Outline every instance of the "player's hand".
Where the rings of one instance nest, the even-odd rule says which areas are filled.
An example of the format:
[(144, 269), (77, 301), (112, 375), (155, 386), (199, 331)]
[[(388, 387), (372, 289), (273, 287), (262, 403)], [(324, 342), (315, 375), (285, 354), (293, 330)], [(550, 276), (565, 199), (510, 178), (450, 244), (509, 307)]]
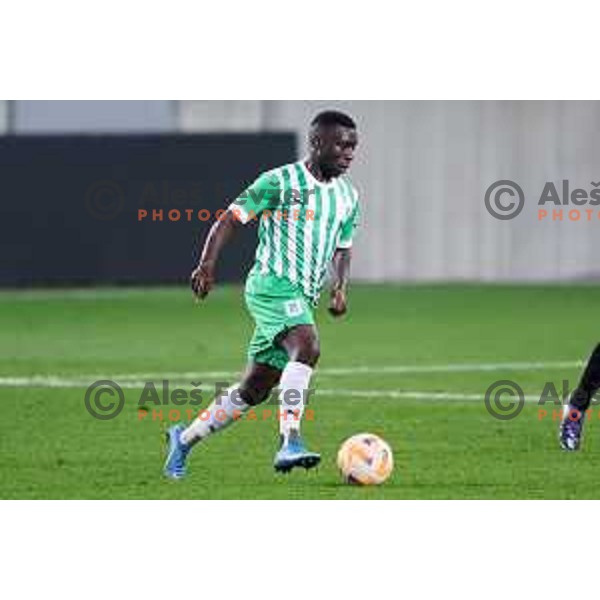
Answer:
[(328, 311), (335, 317), (339, 317), (343, 315), (347, 312), (347, 303), (346, 294), (344, 290), (340, 289), (334, 289), (331, 293), (330, 305)]
[(208, 295), (214, 284), (214, 266), (209, 263), (200, 263), (196, 269), (191, 273), (190, 281), (193, 294), (195, 299), (203, 299)]

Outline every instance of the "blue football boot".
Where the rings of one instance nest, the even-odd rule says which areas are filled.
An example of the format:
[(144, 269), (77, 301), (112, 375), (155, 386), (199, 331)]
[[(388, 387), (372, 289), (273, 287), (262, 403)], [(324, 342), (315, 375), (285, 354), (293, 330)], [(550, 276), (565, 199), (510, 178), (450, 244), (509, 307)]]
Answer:
[(166, 431), (167, 452), (167, 456), (164, 467), (164, 475), (169, 478), (174, 479), (181, 479), (187, 474), (186, 461), (187, 457), (192, 447), (185, 444), (181, 441), (180, 437), (185, 428), (183, 425), (175, 425)]
[(297, 432), (292, 431), (287, 441), (283, 441), (280, 449), (275, 456), (274, 465), (275, 471), (279, 472), (286, 473), (297, 467), (302, 467), (308, 470), (317, 466), (320, 462), (321, 458), (320, 454), (308, 451), (305, 446), (301, 438)]

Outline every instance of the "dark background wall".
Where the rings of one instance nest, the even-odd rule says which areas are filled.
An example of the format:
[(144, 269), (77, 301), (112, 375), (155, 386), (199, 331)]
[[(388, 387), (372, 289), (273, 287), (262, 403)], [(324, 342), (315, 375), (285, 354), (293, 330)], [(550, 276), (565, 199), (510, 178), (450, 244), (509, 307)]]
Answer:
[[(11, 136), (0, 138), (0, 286), (59, 284), (171, 282), (185, 281), (198, 257), (198, 248), (213, 220), (201, 221), (196, 215), (201, 208), (212, 213), (225, 206), (262, 171), (296, 159), (295, 135), (283, 133), (264, 134), (60, 136)], [(242, 230), (238, 239), (225, 250), (218, 277), (226, 282), (240, 280), (251, 264), (256, 241), (256, 225), (250, 225)], [(169, 211), (179, 211), (180, 220), (169, 220)], [(148, 216), (141, 220), (139, 210), (147, 210)], [(193, 210), (190, 221), (185, 210)]]

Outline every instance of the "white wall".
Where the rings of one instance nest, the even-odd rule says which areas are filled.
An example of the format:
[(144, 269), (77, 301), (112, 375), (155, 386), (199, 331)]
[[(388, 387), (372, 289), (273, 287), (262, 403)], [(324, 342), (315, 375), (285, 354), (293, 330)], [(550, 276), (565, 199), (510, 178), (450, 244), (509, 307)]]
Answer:
[(124, 101), (18, 101), (14, 103), (14, 128), (16, 133), (40, 134), (85, 133), (153, 133), (172, 132), (177, 129), (177, 103), (168, 101), (148, 101), (144, 100)]
[(9, 102), (5, 100), (0, 100), (0, 135), (5, 135), (8, 131), (8, 122), (9, 106)]
[[(600, 182), (600, 146), (596, 132), (600, 131), (600, 102), (483, 102), (417, 101), (403, 102), (266, 101), (262, 113), (265, 130), (293, 129), (304, 142), (307, 124), (317, 111), (332, 107), (348, 111), (359, 123), (360, 147), (351, 176), (362, 193), (364, 220), (355, 250), (354, 277), (369, 280), (550, 280), (600, 277), (600, 266), (594, 251), (600, 225), (597, 206), (594, 222), (537, 221), (537, 203), (546, 181), (571, 180), (572, 186), (591, 190), (591, 181)], [(512, 221), (497, 221), (484, 208), (484, 195), (488, 186), (499, 179), (515, 180), (524, 190), (526, 202), (523, 212)]]
[(211, 132), (256, 132), (264, 130), (263, 115), (265, 102), (261, 101), (180, 101), (179, 106), (179, 126), (181, 130), (188, 133)]

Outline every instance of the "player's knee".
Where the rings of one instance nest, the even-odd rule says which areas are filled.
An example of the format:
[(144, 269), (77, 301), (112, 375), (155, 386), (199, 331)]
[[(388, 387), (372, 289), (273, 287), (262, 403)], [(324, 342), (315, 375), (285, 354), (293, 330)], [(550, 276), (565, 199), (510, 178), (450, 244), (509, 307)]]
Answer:
[(266, 385), (250, 385), (249, 382), (242, 382), (238, 390), (241, 399), (250, 406), (255, 406), (261, 403), (267, 399), (273, 387)]
[(281, 344), (288, 354), (289, 360), (303, 363), (313, 367), (317, 364), (320, 354), (320, 347), (318, 335), (316, 333), (314, 326), (303, 325), (294, 328), (281, 340)]
[(296, 356), (292, 359), (305, 364), (306, 364), (312, 367), (316, 366), (320, 356), (320, 345), (317, 339), (308, 339), (301, 344), (297, 351)]

